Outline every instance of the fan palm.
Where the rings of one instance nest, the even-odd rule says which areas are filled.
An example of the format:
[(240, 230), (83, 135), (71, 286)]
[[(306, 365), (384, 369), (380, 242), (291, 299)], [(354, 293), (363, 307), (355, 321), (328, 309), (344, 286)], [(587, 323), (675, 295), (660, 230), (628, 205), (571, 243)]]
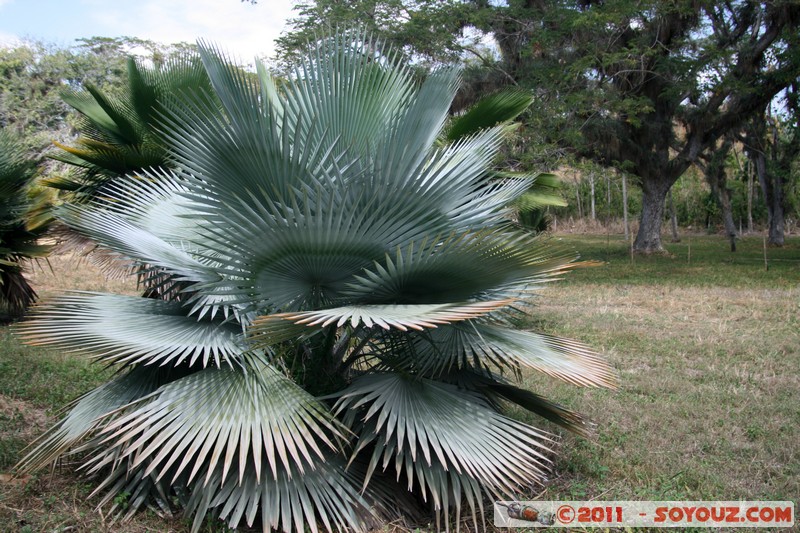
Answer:
[(366, 529), (407, 495), (406, 509), (422, 501), (444, 518), (482, 511), (484, 496), (507, 496), (541, 478), (547, 470), (552, 436), (502, 413), (511, 402), (580, 432), (587, 431), (581, 417), (513, 384), (526, 367), (583, 386), (614, 386), (613, 372), (582, 344), (518, 329), (533, 290), (573, 266), (574, 255), (558, 251), (508, 221), (512, 202), (527, 191), (530, 180), (512, 177), (492, 179), (492, 163), (507, 126), (485, 127), (449, 143), (440, 140), (459, 78), (456, 69), (440, 69), (418, 87), (410, 73), (390, 56), (377, 54), (351, 34), (340, 34), (319, 44), (301, 63), (281, 91), (261, 66), (257, 83), (211, 46), (201, 46), (200, 54), (221, 107), (200, 99), (174, 98), (162, 126), (175, 168), (108, 185), (104, 197), (60, 208), (60, 220), (124, 260), (143, 266), (167, 289), (160, 300), (91, 293), (70, 293), (40, 307), (21, 332), (30, 343), (86, 352), (100, 363), (119, 367), (118, 377), (75, 401), (65, 418), (41, 437), (18, 467), (25, 472), (43, 466), (72, 450), (85, 455), (84, 471), (100, 476), (101, 505), (126, 491), (130, 512), (148, 502), (169, 508), (175, 496), (199, 526), (209, 511), (233, 526), (259, 518), (264, 530)]
[(4, 305), (11, 316), (16, 317), (21, 316), (29, 305), (35, 301), (36, 293), (23, 275), (25, 261), (45, 256), (48, 250), (47, 246), (38, 244), (37, 240), (46, 229), (45, 225), (31, 223), (28, 216), (36, 203), (29, 193), (30, 185), (36, 174), (36, 162), (25, 156), (25, 149), (20, 140), (7, 130), (0, 130), (0, 304)]

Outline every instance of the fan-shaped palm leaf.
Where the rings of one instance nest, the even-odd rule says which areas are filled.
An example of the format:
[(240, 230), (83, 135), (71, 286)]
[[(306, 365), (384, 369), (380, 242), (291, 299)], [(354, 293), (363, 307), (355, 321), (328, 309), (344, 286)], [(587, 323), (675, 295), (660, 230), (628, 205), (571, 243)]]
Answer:
[(107, 423), (109, 415), (121, 407), (156, 390), (162, 384), (185, 374), (186, 369), (149, 369), (145, 367), (136, 367), (128, 372), (78, 398), (69, 407), (69, 413), (57, 424), (32, 443), (31, 450), (16, 467), (22, 470), (30, 471), (43, 467), (53, 462), (70, 449), (75, 448), (81, 441), (101, 428)]
[(24, 322), (19, 329), (23, 339), (31, 345), (52, 346), (70, 351), (82, 351), (106, 363), (116, 363), (178, 366), (182, 364), (205, 367), (212, 363), (217, 366), (237, 361), (244, 346), (241, 326), (216, 320), (202, 319), (187, 316), (185, 308), (178, 302), (94, 293), (75, 293), (60, 297), (36, 308), (31, 320)]
[[(356, 379), (351, 386), (343, 391), (336, 408), (359, 436), (355, 454), (368, 447), (373, 447), (365, 485), (369, 480), (369, 475), (377, 468), (384, 470), (391, 465), (397, 476), (404, 475), (411, 491), (420, 483), (423, 493), (430, 490), (437, 508), (442, 509), (442, 496), (436, 471), (430, 472), (425, 468), (436, 463), (444, 469), (475, 480), (486, 490), (507, 494), (514, 493), (520, 486), (540, 476), (547, 467), (550, 435), (501, 415), (489, 406), (481, 396), (444, 383), (394, 374), (375, 374)], [(452, 501), (453, 506), (460, 507), (460, 501)]]
[[(158, 479), (169, 473), (174, 481), (190, 465), (189, 483), (199, 473), (203, 473), (204, 484), (208, 484), (218, 464), (223, 467), (220, 483), (224, 483), (236, 458), (240, 483), (246, 471), (252, 469), (260, 481), (263, 465), (271, 470), (273, 479), (277, 479), (279, 469), (289, 477), (302, 476), (317, 465), (315, 458), (325, 460), (321, 444), (335, 451), (340, 449), (334, 440), (343, 438), (340, 427), (325, 407), (294, 383), (269, 366), (252, 357), (247, 359), (245, 367), (208, 368), (169, 383), (125, 408), (123, 413), (105, 426), (99, 435), (102, 444), (111, 448), (93, 460), (95, 470), (128, 457), (132, 458), (130, 470), (147, 461), (146, 476), (155, 470)], [(169, 468), (174, 464), (178, 465), (174, 472)]]

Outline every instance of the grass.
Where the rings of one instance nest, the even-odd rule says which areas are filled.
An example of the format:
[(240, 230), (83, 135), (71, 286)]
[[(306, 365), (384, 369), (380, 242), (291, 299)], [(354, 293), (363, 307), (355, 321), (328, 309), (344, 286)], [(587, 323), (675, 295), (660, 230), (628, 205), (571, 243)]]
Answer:
[(769, 270), (764, 269), (761, 239), (743, 239), (735, 255), (727, 251), (727, 244), (719, 237), (692, 237), (692, 260), (687, 262), (688, 243), (670, 246), (671, 257), (629, 257), (625, 243), (600, 236), (572, 236), (563, 240), (581, 251), (582, 258), (606, 261), (601, 266), (576, 272), (564, 282), (546, 289), (540, 302), (538, 326), (551, 333), (581, 340), (601, 350), (618, 370), (621, 382), (619, 391), (581, 390), (532, 375), (526, 384), (589, 416), (597, 425), (597, 437), (593, 442), (565, 435), (556, 478), (545, 490), (542, 499), (793, 500), (800, 494), (800, 348), (800, 239), (792, 239), (783, 250), (768, 249)]
[[(597, 425), (596, 438), (588, 440), (564, 434), (552, 478), (537, 497), (543, 499), (666, 500), (796, 500), (800, 490), (800, 405), (800, 239), (793, 237), (783, 249), (768, 249), (769, 271), (764, 268), (762, 241), (757, 237), (742, 239), (734, 255), (721, 237), (697, 236), (669, 246), (670, 256), (630, 258), (627, 247), (618, 237), (567, 235), (555, 237), (566, 246), (579, 250), (583, 259), (603, 262), (599, 267), (578, 270), (542, 291), (531, 327), (586, 342), (604, 353), (620, 374), (619, 391), (580, 389), (535, 375), (526, 376), (526, 385), (588, 415)], [(70, 399), (106, 379), (108, 373), (75, 356), (21, 346), (5, 329), (0, 332), (0, 531), (116, 531), (127, 533), (150, 531), (188, 532), (187, 522), (146, 512), (127, 524), (114, 524), (94, 509), (88, 497), (92, 486), (75, 475), (70, 466), (24, 480), (12, 480), (4, 474), (19, 457), (20, 449), (53, 421), (55, 411)], [(53, 268), (37, 271), (32, 281), (45, 296), (62, 287), (134, 293), (132, 283), (108, 282), (86, 263), (76, 266), (73, 258), (53, 258)], [(222, 531), (221, 525), (209, 524), (206, 531)]]

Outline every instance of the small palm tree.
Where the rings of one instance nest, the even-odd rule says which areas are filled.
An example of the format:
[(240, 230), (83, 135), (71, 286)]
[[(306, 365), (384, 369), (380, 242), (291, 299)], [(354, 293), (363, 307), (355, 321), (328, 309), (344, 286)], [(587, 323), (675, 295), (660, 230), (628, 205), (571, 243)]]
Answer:
[[(513, 88), (497, 92), (481, 99), (451, 123), (445, 134), (446, 139), (453, 142), (486, 128), (490, 128), (502, 123), (512, 121), (529, 107), (534, 100), (529, 92)], [(516, 219), (524, 227), (539, 232), (547, 231), (549, 225), (549, 221), (545, 211), (546, 207), (563, 207), (568, 205), (560, 193), (560, 183), (555, 175), (546, 173), (512, 173), (505, 171), (495, 171), (489, 175), (496, 179), (527, 179), (530, 183), (528, 190), (516, 198), (513, 204), (516, 209)]]
[(64, 152), (50, 157), (79, 169), (75, 177), (64, 175), (53, 178), (45, 182), (52, 187), (72, 192), (73, 201), (86, 201), (103, 192), (106, 185), (127, 175), (135, 175), (149, 169), (169, 169), (169, 146), (158, 128), (159, 117), (166, 112), (166, 101), (175, 94), (182, 94), (186, 97), (204, 95), (211, 96), (210, 83), (197, 56), (185, 55), (157, 67), (146, 66), (131, 57), (127, 65), (128, 75), (127, 86), (118, 94), (108, 94), (89, 84), (81, 91), (69, 90), (62, 94), (64, 101), (78, 112), (77, 129), (81, 134), (74, 147), (56, 143)]
[(418, 87), (404, 67), (351, 34), (339, 34), (313, 49), (281, 91), (262, 67), (256, 83), (211, 46), (201, 46), (200, 54), (221, 107), (190, 98), (174, 98), (161, 128), (172, 149), (173, 169), (109, 185), (103, 198), (62, 208), (57, 215), (65, 224), (125, 260), (146, 267), (166, 290), (161, 300), (92, 293), (70, 293), (40, 307), (21, 332), (30, 343), (86, 352), (100, 363), (119, 367), (117, 378), (78, 399), (64, 419), (42, 436), (18, 467), (24, 472), (42, 467), (71, 450), (84, 455), (84, 472), (100, 477), (101, 506), (125, 491), (131, 512), (148, 502), (169, 509), (176, 497), (198, 528), (209, 511), (233, 526), (260, 520), (264, 530), (366, 530), (382, 515), (424, 503), (447, 521), (466, 507), (474, 517), (483, 509), (484, 496), (506, 497), (542, 478), (548, 467), (552, 435), (502, 414), (511, 402), (579, 432), (587, 431), (582, 418), (512, 383), (528, 367), (582, 386), (614, 386), (613, 372), (590, 350), (579, 343), (521, 330), (532, 291), (569, 269), (574, 259), (510, 222), (511, 204), (530, 187), (527, 178), (493, 178), (492, 164), (507, 127), (503, 124), (477, 130), (452, 142), (441, 141), (449, 105), (459, 82), (456, 69), (440, 69)]
[(29, 190), (36, 173), (36, 162), (25, 155), (25, 149), (20, 140), (7, 130), (0, 130), (0, 303), (4, 306), (11, 317), (19, 317), (36, 298), (36, 293), (24, 276), (25, 261), (45, 256), (50, 248), (38, 243), (38, 239), (45, 231), (46, 225), (33, 223), (28, 216), (37, 204)]

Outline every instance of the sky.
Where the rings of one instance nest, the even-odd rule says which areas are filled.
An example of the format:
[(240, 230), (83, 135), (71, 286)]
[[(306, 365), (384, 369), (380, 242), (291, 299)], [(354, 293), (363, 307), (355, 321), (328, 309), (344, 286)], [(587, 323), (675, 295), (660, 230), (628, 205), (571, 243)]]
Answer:
[(131, 36), (165, 43), (182, 42), (194, 42), (199, 38), (214, 42), (233, 56), (248, 63), (255, 57), (271, 57), (274, 51), (274, 41), (284, 29), (286, 20), (292, 16), (292, 0), (260, 0), (256, 5), (236, 0), (0, 0), (0, 46), (12, 44), (23, 38), (39, 40), (65, 47), (72, 46), (77, 38), (98, 36), (105, 37)]

